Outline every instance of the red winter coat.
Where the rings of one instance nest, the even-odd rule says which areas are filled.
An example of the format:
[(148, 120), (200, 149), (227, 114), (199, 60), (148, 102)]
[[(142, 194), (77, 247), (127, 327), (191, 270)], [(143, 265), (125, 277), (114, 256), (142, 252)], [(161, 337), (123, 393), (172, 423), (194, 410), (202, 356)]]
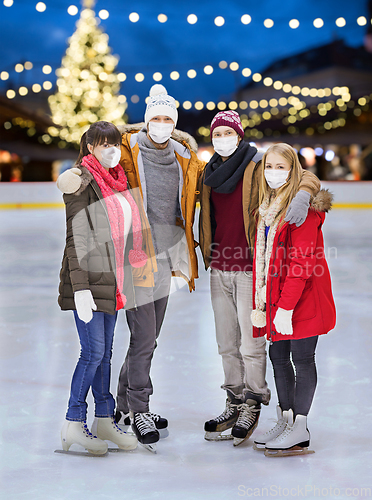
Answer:
[[(325, 213), (331, 206), (332, 195), (323, 189), (314, 199), (305, 222), (299, 227), (285, 223), (277, 233), (274, 240), (266, 286), (266, 326), (262, 328), (253, 327), (253, 336), (258, 337), (267, 335), (267, 339), (272, 341), (298, 339), (325, 334), (334, 328), (336, 321), (336, 312), (332, 292), (330, 274), (324, 254), (324, 246), (322, 230), (322, 226), (325, 219)], [(293, 327), (293, 335), (283, 335), (276, 332), (273, 321), (279, 307), (286, 310), (294, 310), (292, 319)], [(253, 271), (253, 309), (255, 309), (255, 261)]]

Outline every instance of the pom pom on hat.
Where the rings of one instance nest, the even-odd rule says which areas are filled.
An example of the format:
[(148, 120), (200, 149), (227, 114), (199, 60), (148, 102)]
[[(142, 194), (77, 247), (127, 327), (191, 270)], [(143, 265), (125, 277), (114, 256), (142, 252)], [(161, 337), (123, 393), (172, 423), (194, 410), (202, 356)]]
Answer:
[(262, 328), (267, 325), (266, 324), (266, 313), (258, 309), (256, 309), (252, 311), (251, 316), (251, 322), (253, 326), (258, 328)]
[(163, 85), (159, 84), (154, 84), (151, 88), (149, 94), (150, 97), (156, 96), (158, 95), (165, 94), (167, 95), (168, 93), (166, 89)]
[(177, 125), (178, 114), (175, 100), (172, 96), (168, 95), (166, 88), (160, 84), (156, 84), (151, 87), (149, 94), (149, 97), (144, 119), (146, 126), (150, 120), (156, 116), (165, 116), (170, 117), (174, 122), (175, 127)]

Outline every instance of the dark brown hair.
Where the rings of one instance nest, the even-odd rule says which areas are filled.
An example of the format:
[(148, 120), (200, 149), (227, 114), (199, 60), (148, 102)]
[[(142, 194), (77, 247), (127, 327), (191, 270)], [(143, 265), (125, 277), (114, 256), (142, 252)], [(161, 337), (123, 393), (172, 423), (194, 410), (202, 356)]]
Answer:
[(76, 162), (76, 165), (80, 165), (82, 158), (90, 154), (90, 152), (88, 149), (87, 144), (91, 144), (94, 147), (104, 144), (106, 142), (109, 144), (114, 144), (118, 143), (121, 145), (122, 141), (122, 137), (119, 131), (116, 126), (109, 122), (103, 121), (99, 121), (92, 124), (86, 132), (82, 135), (80, 143), (80, 149), (79, 156)]

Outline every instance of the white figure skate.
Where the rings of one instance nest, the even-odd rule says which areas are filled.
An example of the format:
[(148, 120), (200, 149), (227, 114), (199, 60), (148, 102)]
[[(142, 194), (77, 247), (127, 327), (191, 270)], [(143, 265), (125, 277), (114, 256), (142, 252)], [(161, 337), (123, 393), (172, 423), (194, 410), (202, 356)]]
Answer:
[(265, 450), (265, 456), (272, 457), (279, 457), (311, 454), (315, 452), (308, 449), (310, 442), (310, 434), (307, 428), (307, 417), (303, 415), (297, 415), (293, 424), (293, 425), (286, 424), (284, 431), (276, 438), (266, 443)]
[(128, 433), (120, 429), (116, 423), (113, 417), (109, 417), (105, 418), (95, 418), (93, 424), (92, 429), (92, 433), (96, 434), (98, 438), (102, 440), (106, 440), (110, 441), (118, 446), (118, 448), (108, 448), (108, 451), (121, 451), (119, 450), (129, 451), (134, 450), (137, 446), (138, 442), (136, 436), (132, 433)]
[(267, 442), (272, 440), (279, 436), (283, 432), (288, 422), (291, 426), (293, 423), (293, 414), (292, 410), (282, 411), (279, 405), (276, 407), (277, 415), (277, 422), (273, 428), (268, 431), (257, 438), (254, 442), (253, 448), (258, 451), (265, 451), (265, 446)]
[[(66, 420), (61, 431), (62, 450), (54, 450), (58, 453), (64, 453), (87, 456), (102, 456), (107, 454), (108, 448), (107, 443), (92, 434), (89, 430), (85, 422), (70, 421)], [(87, 450), (87, 452), (69, 451), (72, 444), (78, 444)]]

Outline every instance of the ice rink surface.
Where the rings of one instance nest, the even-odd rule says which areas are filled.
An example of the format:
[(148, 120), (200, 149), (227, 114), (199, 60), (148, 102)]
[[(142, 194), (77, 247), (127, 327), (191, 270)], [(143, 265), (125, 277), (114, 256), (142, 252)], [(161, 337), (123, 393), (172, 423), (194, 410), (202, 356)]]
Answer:
[[(171, 296), (164, 324), (153, 361), (152, 374), (154, 391), (150, 408), (169, 419), (169, 436), (158, 443), (158, 452), (155, 456), (140, 446), (132, 452), (111, 454), (101, 458), (60, 455), (53, 452), (60, 447), (60, 432), (65, 414), (71, 377), (78, 357), (79, 346), (72, 313), (60, 311), (57, 302), (58, 278), (65, 237), (64, 210), (0, 211), (0, 389), (1, 469), (0, 498), (5, 500), (102, 499), (225, 500), (254, 497), (271, 498), (371, 498), (372, 492), (372, 210), (335, 210), (327, 216), (324, 231), (338, 316), (336, 330), (320, 338), (317, 350), (318, 385), (308, 422), (314, 454), (302, 457), (268, 458), (253, 449), (253, 438), (236, 448), (228, 441), (217, 443), (204, 441), (204, 421), (221, 414), (226, 397), (220, 386), (223, 382), (223, 373), (214, 335), (214, 323), (209, 294), (209, 274), (200, 266), (200, 277), (191, 295), (185, 286)], [(112, 392), (116, 395), (116, 380), (130, 338), (122, 310), (116, 328), (112, 367)], [(270, 361), (267, 377), (273, 395), (270, 405), (262, 409), (259, 425), (252, 438), (271, 427), (275, 417), (276, 396)], [(93, 418), (92, 400), (89, 395), (89, 426)]]

